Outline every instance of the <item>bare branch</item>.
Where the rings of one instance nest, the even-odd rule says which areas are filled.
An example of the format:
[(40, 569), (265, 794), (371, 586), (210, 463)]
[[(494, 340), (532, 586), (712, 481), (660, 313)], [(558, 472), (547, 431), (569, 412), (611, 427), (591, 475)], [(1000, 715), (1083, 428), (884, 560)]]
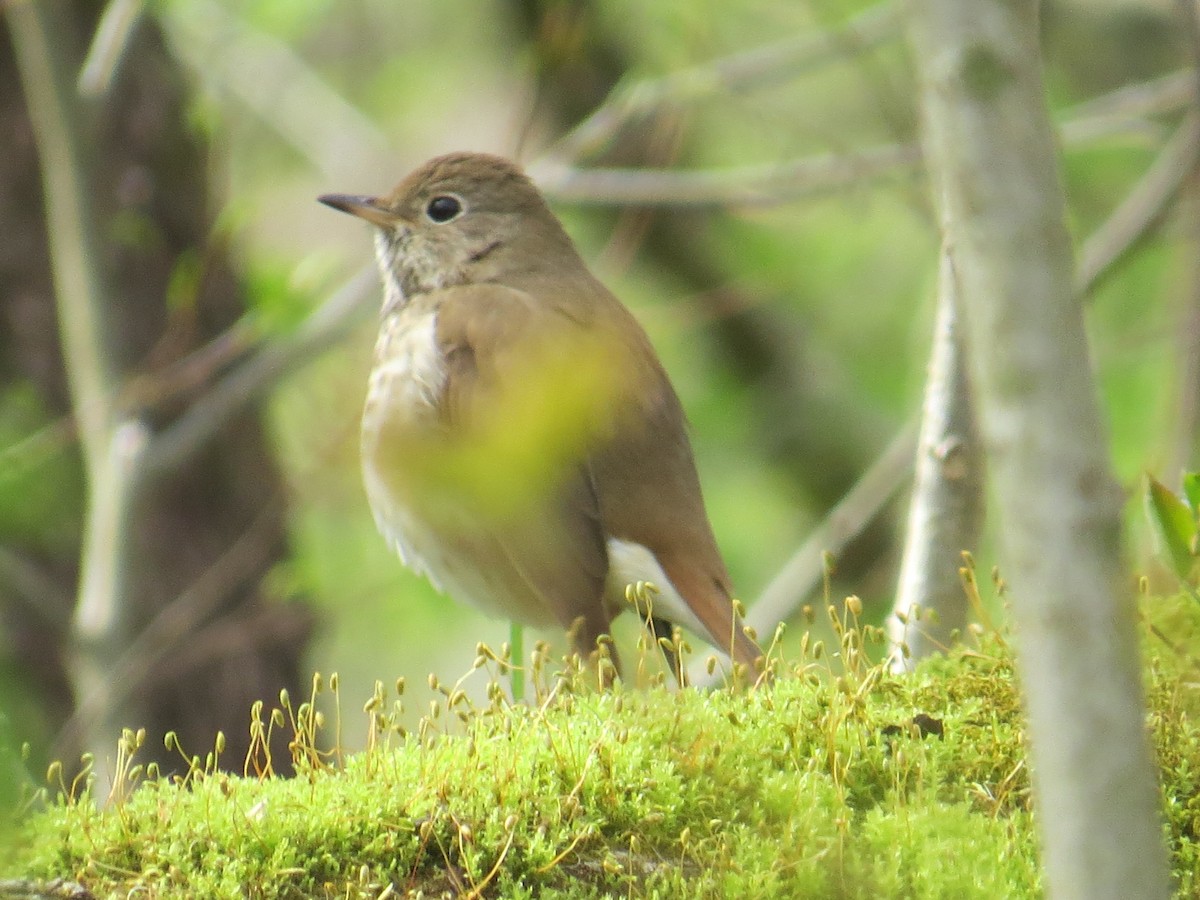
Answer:
[(105, 8), (78, 78), (77, 89), (81, 95), (92, 97), (101, 96), (107, 92), (134, 30), (139, 22), (145, 6), (145, 0), (110, 0)]
[(1081, 295), (1090, 293), (1124, 255), (1144, 237), (1170, 206), (1200, 158), (1200, 116), (1190, 112), (1154, 162), (1101, 227), (1089, 236), (1082, 248), (1077, 270), (1075, 289)]
[[(72, 685), (77, 692), (86, 692), (106, 678), (106, 662), (114, 648), (123, 645), (129, 618), (124, 593), (129, 543), (127, 529), (137, 481), (133, 477), (141, 447), (135, 430), (118, 426), (114, 413), (115, 381), (113, 356), (104, 328), (108, 302), (95, 261), (103, 258), (96, 250), (96, 230), (87, 197), (85, 160), (77, 130), (78, 113), (59, 45), (50, 38), (59, 31), (52, 19), (54, 5), (20, 3), (6, 6), (23, 87), (36, 139), (44, 186), (47, 227), (64, 361), (87, 474), (88, 494), (80, 569), (79, 599), (71, 626), (75, 650), (70, 662)], [(116, 723), (110, 723), (84, 736), (88, 751), (101, 755)]]
[(19, 3), (7, 6), (17, 61), (41, 159), (47, 223), (59, 322), (68, 380), (89, 476), (94, 477), (100, 468), (109, 427), (115, 380), (104, 334), (105, 301), (102, 281), (93, 261), (102, 258), (96, 250), (75, 123), (73, 92), (66, 88), (52, 41), (53, 23), (46, 21), (50, 13), (36, 4)]
[(1177, 113), (1191, 104), (1194, 78), (1191, 68), (1164, 76), (1124, 86), (1071, 107), (1061, 115), (1060, 131), (1064, 144), (1072, 145), (1091, 142), (1103, 137), (1121, 133), (1151, 133), (1157, 137), (1162, 129), (1150, 121), (1150, 117)]
[(728, 56), (656, 79), (643, 80), (618, 89), (602, 104), (543, 156), (551, 163), (561, 164), (587, 158), (603, 147), (631, 120), (650, 114), (665, 105), (684, 103), (707, 97), (718, 92), (742, 91), (792, 78), (807, 69), (814, 68), (836, 58), (864, 51), (898, 34), (899, 4), (884, 2), (868, 9), (839, 27), (815, 31)]
[(311, 360), (315, 355), (340, 341), (375, 307), (367, 301), (374, 297), (377, 275), (373, 266), (364, 269), (342, 286), (309, 316), (294, 333), (277, 338), (265, 344), (200, 398), (168, 428), (153, 439), (145, 455), (143, 476), (151, 477), (174, 468), (208, 441), (232, 418), (261, 397), (281, 378)]
[(855, 485), (829, 513), (821, 524), (783, 566), (749, 609), (746, 621), (761, 635), (770, 635), (779, 623), (790, 618), (801, 605), (821, 584), (824, 573), (824, 555), (828, 553), (836, 555), (875, 517), (904, 484), (911, 471), (916, 445), (916, 424), (910, 423), (893, 437), (891, 442)]
[(60, 753), (76, 745), (82, 735), (91, 734), (138, 693), (148, 673), (164, 659), (179, 652), (182, 644), (220, 605), (241, 582), (260, 571), (262, 559), (268, 557), (276, 537), (278, 510), (269, 505), (261, 510), (249, 528), (204, 571), (184, 592), (161, 608), (152, 621), (111, 660), (104, 677), (91, 683), (88, 692), (79, 696), (73, 713), (60, 730), (55, 743)]
[(921, 154), (915, 145), (889, 144), (843, 154), (825, 154), (774, 165), (737, 167), (723, 170), (579, 169), (543, 161), (529, 165), (530, 174), (548, 196), (561, 201), (613, 204), (675, 206), (751, 206), (774, 205), (884, 177), (901, 175), (917, 166)]
[(17, 550), (0, 544), (0, 581), (11, 588), (13, 596), (23, 604), (48, 629), (61, 627), (61, 623), (69, 620), (75, 599), (72, 595), (66, 594), (52, 578), (38, 567), (32, 560), (24, 558)]
[[(573, 165), (568, 156), (549, 152), (526, 167), (546, 195), (563, 202), (684, 207), (770, 206), (858, 185), (868, 181), (905, 176), (921, 163), (920, 148), (914, 144), (889, 144), (847, 152), (822, 154), (781, 163), (723, 169), (690, 170), (586, 168)], [(1192, 75), (1189, 71), (1122, 88), (1074, 107), (1063, 119), (1059, 129), (1063, 143), (1072, 146), (1091, 143), (1123, 133), (1147, 134), (1158, 141), (1163, 127), (1148, 120), (1146, 116), (1179, 111), (1191, 102)]]
[(177, 51), (212, 84), (240, 100), (328, 177), (349, 171), (374, 171), (386, 165), (388, 142), (373, 123), (332, 88), (286, 44), (258, 30), (211, 0), (191, 0), (183, 4), (168, 4), (162, 19), (174, 38)]

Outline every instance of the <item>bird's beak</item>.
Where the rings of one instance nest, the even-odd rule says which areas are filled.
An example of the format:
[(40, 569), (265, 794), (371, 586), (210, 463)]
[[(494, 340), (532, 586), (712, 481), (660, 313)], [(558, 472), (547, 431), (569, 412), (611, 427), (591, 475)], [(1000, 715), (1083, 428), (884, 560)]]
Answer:
[(399, 220), (398, 216), (386, 207), (380, 199), (376, 197), (341, 194), (328, 194), (318, 197), (318, 201), (337, 210), (360, 217), (380, 227), (394, 227)]

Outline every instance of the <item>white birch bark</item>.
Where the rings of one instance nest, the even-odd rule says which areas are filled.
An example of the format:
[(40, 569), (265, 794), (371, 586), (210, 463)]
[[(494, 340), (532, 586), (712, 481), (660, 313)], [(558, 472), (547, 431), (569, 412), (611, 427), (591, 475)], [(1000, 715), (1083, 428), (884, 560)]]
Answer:
[(949, 247), (943, 247), (940, 265), (937, 314), (916, 457), (915, 475), (893, 614), (888, 621), (894, 671), (908, 671), (918, 660), (947, 648), (968, 622), (967, 600), (959, 574), (963, 550), (975, 551), (983, 518), (983, 458), (975, 424), (963, 350), (954, 262)]

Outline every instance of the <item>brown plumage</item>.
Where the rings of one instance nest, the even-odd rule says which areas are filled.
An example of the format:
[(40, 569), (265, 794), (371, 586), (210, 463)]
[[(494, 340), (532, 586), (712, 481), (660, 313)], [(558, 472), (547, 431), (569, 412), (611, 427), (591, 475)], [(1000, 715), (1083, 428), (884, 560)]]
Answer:
[(534, 186), (515, 165), (498, 157), (462, 153), (436, 158), (415, 171), (383, 198), (327, 195), (321, 201), (376, 224), (376, 248), (385, 288), (382, 322), (363, 420), (363, 474), (376, 520), (405, 562), (455, 598), (524, 623), (572, 628), (575, 649), (586, 656), (623, 607), (626, 582), (647, 579), (661, 588), (654, 616), (693, 629), (740, 662), (752, 666), (761, 653), (734, 618), (731, 585), (707, 519), (679, 401), (642, 327), (591, 273)]

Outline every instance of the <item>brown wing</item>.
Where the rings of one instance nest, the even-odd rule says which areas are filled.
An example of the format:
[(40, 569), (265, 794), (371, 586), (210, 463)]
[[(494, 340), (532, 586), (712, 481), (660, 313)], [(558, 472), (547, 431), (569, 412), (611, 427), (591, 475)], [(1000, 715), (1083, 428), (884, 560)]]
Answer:
[(630, 344), (629, 368), (638, 373), (637, 400), (626, 407), (618, 433), (590, 460), (605, 534), (642, 545), (653, 554), (683, 600), (707, 630), (714, 645), (729, 652), (737, 660), (751, 666), (762, 653), (756, 644), (746, 636), (734, 614), (730, 580), (708, 521), (680, 402), (641, 328), (634, 324), (638, 340)]
[(586, 432), (594, 419), (583, 398), (563, 397), (564, 367), (571, 367), (579, 326), (522, 292), (494, 285), (479, 285), (448, 289), (438, 310), (437, 337), (448, 365), (440, 410), (448, 431), (464, 447), (462, 476), (479, 484), (478, 524), (501, 551), (518, 579), (501, 579), (527, 589), (564, 629), (577, 625), (575, 648), (584, 655), (592, 650), (597, 636), (608, 632), (611, 619), (603, 598), (607, 559), (596, 497), (582, 463), (592, 436)]

